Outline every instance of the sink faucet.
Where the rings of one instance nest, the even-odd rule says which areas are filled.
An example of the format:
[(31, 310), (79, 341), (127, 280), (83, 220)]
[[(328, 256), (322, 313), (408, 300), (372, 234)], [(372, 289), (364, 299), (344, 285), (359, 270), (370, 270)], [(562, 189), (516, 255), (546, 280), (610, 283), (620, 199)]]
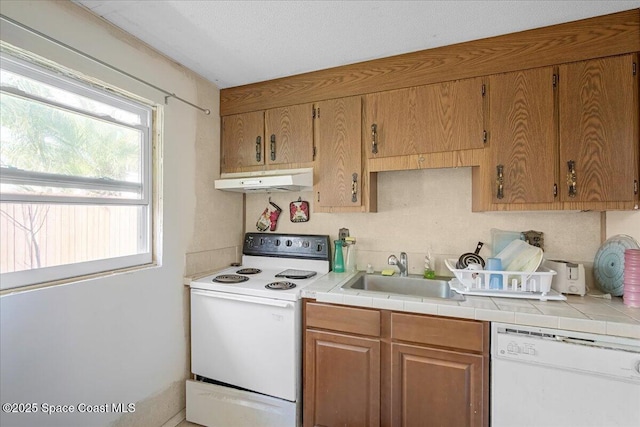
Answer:
[(390, 255), (388, 259), (388, 265), (394, 265), (398, 267), (400, 271), (400, 276), (403, 277), (408, 275), (408, 260), (406, 252), (401, 252), (399, 261), (395, 255)]

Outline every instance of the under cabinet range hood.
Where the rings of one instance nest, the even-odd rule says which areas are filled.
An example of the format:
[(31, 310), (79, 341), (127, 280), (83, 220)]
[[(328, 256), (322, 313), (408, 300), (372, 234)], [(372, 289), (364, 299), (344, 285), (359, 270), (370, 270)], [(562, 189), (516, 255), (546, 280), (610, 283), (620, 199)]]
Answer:
[(312, 191), (313, 187), (313, 168), (306, 168), (304, 169), (276, 170), (252, 172), (226, 173), (221, 173), (221, 178), (215, 181), (215, 188), (219, 190), (247, 193), (262, 192), (289, 192)]

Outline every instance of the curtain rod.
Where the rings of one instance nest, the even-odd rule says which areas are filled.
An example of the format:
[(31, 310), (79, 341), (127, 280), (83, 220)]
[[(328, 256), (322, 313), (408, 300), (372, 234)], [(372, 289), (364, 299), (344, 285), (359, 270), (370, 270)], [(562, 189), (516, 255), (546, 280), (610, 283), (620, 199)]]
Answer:
[(0, 19), (4, 20), (21, 28), (35, 35), (45, 39), (73, 52), (132, 79), (165, 94), (165, 104), (168, 103), (168, 98), (173, 98), (203, 112), (208, 115), (210, 115), (211, 111), (194, 104), (170, 92), (120, 69), (75, 48), (67, 44), (19, 22), (0, 13)]

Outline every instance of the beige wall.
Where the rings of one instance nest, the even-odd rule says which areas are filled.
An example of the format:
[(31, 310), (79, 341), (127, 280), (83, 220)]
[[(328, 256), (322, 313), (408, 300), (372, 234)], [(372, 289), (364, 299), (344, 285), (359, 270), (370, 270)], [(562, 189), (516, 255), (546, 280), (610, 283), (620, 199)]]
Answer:
[(193, 147), (184, 147), (190, 150), (195, 149), (193, 161), (185, 164), (184, 174), (193, 178), (193, 187), (191, 192), (195, 206), (193, 221), (185, 219), (192, 228), (185, 258), (185, 275), (191, 275), (228, 265), (237, 260), (241, 252), (242, 232), (242, 194), (214, 191), (214, 180), (220, 177), (220, 136), (219, 89), (212, 93), (205, 91), (199, 92), (198, 101), (202, 104), (211, 105), (211, 116), (201, 114), (197, 117), (196, 129), (200, 129), (200, 133), (196, 135)]
[(625, 234), (634, 238), (640, 243), (640, 210), (636, 210), (634, 211), (607, 212), (606, 217), (606, 237), (608, 238), (618, 234)]
[[(339, 227), (347, 227), (358, 242), (358, 266), (363, 270), (369, 262), (378, 270), (385, 268), (388, 255), (404, 251), (408, 253), (411, 273), (422, 273), (425, 252), (430, 249), (436, 255), (438, 272), (448, 272), (442, 262), (445, 257), (457, 257), (462, 253), (474, 250), (478, 240), (486, 243), (480, 254), (486, 258), (491, 254), (491, 229), (522, 231), (533, 230), (544, 232), (546, 258), (592, 263), (601, 242), (601, 214), (597, 212), (497, 212), (475, 213), (471, 212), (471, 169), (466, 168), (386, 172), (378, 174), (378, 192), (379, 208), (377, 213), (359, 214), (332, 214), (312, 213), (308, 223), (291, 223), (288, 216), (288, 203), (301, 196), (313, 204), (313, 193), (274, 193), (269, 196), (285, 210), (278, 224), (277, 232), (327, 234), (336, 239)], [(640, 213), (635, 212), (609, 213), (608, 228), (616, 233), (635, 234), (640, 240)], [(247, 231), (256, 231), (255, 223), (268, 201), (269, 194), (253, 194), (247, 196), (245, 225)]]

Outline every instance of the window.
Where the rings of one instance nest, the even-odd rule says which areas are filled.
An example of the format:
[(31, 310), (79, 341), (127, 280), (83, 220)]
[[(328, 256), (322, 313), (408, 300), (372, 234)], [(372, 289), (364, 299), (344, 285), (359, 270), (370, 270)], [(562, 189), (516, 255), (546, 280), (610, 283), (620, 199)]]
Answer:
[(150, 263), (152, 259), (151, 242), (152, 183), (151, 178), (151, 135), (153, 111), (151, 107), (110, 90), (99, 88), (69, 74), (2, 55), (0, 65), (0, 283), (3, 289), (63, 279)]

